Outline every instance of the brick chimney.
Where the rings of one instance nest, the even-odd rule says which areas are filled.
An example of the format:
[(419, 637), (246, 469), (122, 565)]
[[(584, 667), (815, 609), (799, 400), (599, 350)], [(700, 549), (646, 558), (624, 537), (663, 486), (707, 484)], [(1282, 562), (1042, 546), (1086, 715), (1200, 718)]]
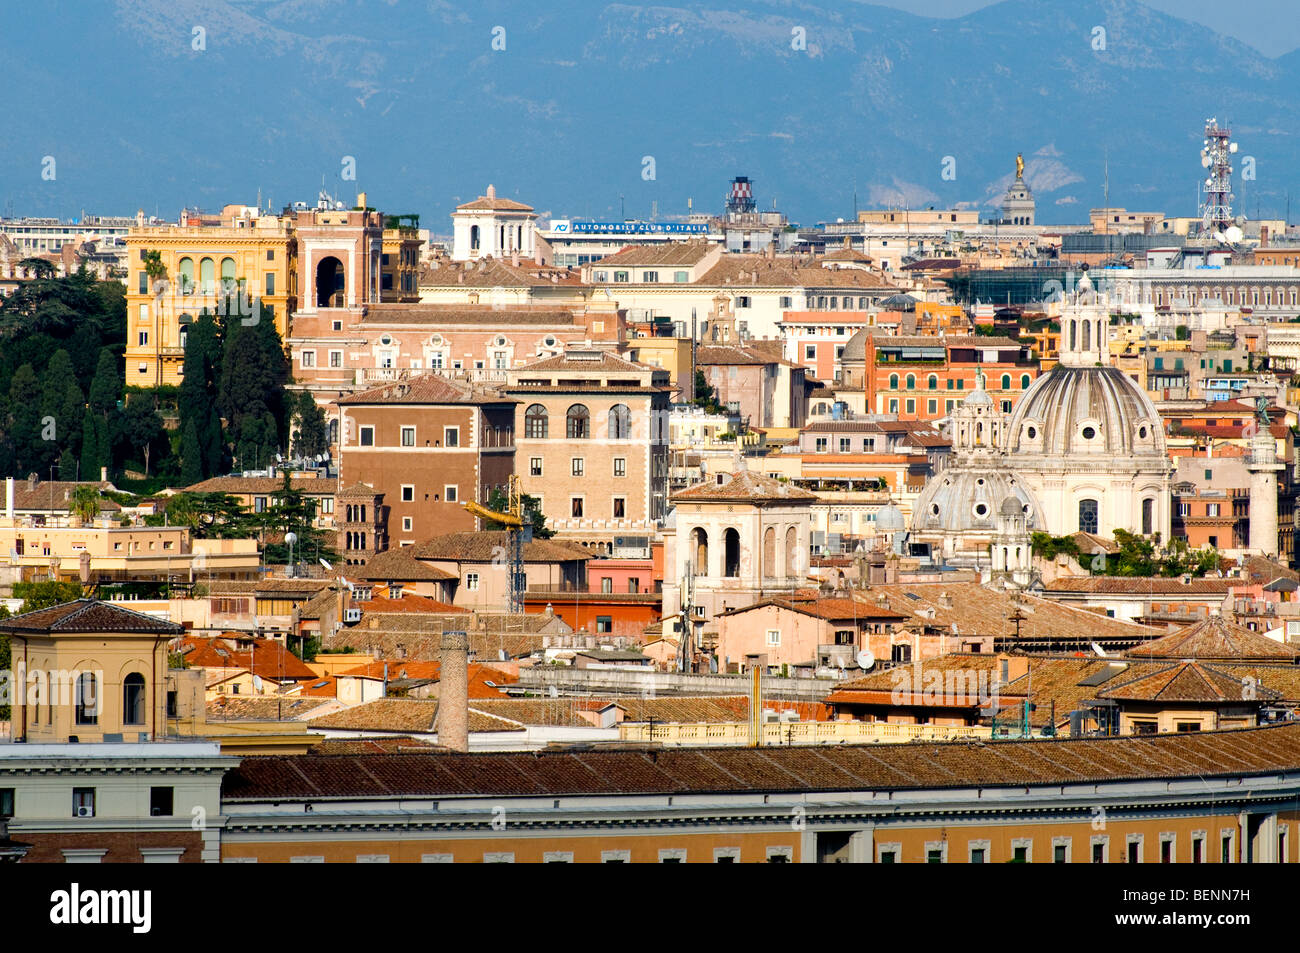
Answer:
[(467, 633), (463, 631), (448, 631), (443, 633), (441, 643), (441, 666), (439, 684), (439, 702), (437, 715), (438, 744), (456, 752), (468, 752), (468, 655), (469, 643)]

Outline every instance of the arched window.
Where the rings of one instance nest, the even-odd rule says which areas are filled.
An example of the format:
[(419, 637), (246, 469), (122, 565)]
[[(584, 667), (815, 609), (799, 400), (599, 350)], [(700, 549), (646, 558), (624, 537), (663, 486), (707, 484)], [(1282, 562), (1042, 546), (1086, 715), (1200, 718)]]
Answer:
[(222, 290), (233, 291), (236, 283), (235, 262), (233, 258), (227, 257), (222, 259), (220, 269)]
[(98, 683), (95, 675), (91, 673), (84, 673), (79, 675), (76, 684), (75, 711), (75, 724), (80, 725), (98, 725), (99, 697)]
[(548, 437), (548, 414), (546, 408), (540, 404), (532, 404), (527, 408), (525, 416), (525, 438), (543, 439)]
[(694, 562), (694, 574), (706, 576), (709, 574), (708, 552), (708, 539), (706, 530), (698, 527), (691, 531), (690, 538), (691, 546), (689, 550)]
[(740, 576), (741, 553), (739, 532), (734, 528), (727, 528), (724, 533), (724, 576), (735, 578)]
[(480, 228), (477, 224), (470, 227), (470, 246), (471, 250), (478, 250), (480, 247)]
[(142, 725), (146, 723), (145, 710), (145, 677), (139, 673), (131, 673), (126, 676), (123, 685), (123, 714), (122, 719), (124, 725)]
[(189, 257), (183, 257), (180, 261), (178, 267), (178, 277), (181, 293), (186, 294), (192, 292), (195, 288), (195, 272), (193, 259)]
[(897, 390), (899, 383), (899, 376), (896, 374), (891, 374), (889, 380), (889, 388), (892, 390)]
[(1091, 322), (1085, 320), (1083, 323), (1082, 349), (1086, 351), (1091, 349)]
[(200, 274), (201, 292), (206, 295), (215, 293), (215, 264), (212, 258), (203, 258), (200, 263)]
[(795, 527), (789, 527), (786, 532), (785, 541), (785, 549), (786, 575), (796, 577), (800, 574), (802, 567), (802, 559), (798, 549), (797, 534)]
[(1069, 323), (1069, 350), (1073, 351), (1077, 349), (1077, 320), (1071, 320)]
[(1021, 378), (1021, 389), (1027, 389), (1031, 384), (1031, 376), (1028, 374), (1023, 374)]
[(1001, 380), (1001, 388), (1008, 391), (1011, 387), (1011, 378), (1009, 374), (1003, 374)]
[(1099, 508), (1098, 501), (1094, 499), (1084, 499), (1079, 501), (1078, 510), (1078, 527), (1080, 532), (1097, 533), (1099, 526)]
[(768, 527), (764, 533), (763, 554), (763, 564), (760, 576), (774, 576), (776, 569), (776, 533), (774, 528)]
[(908, 374), (906, 378), (906, 389), (911, 390), (915, 390), (915, 376), (912, 374)]
[(568, 410), (566, 416), (566, 438), (571, 439), (588, 439), (590, 435), (590, 417), (588, 409), (583, 404), (574, 404)]
[(608, 435), (610, 439), (628, 439), (630, 432), (630, 410), (627, 405), (619, 403), (611, 408), (608, 415)]
[(1154, 530), (1154, 500), (1150, 498), (1143, 498), (1141, 506), (1142, 533), (1145, 535), (1151, 535)]
[(938, 387), (938, 380), (937, 376), (932, 374), (928, 376), (927, 387), (930, 390), (936, 390)]

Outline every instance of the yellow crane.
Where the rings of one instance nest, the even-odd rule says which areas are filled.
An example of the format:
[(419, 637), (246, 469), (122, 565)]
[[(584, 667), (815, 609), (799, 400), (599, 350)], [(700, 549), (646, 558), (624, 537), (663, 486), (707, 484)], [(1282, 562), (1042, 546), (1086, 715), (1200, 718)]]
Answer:
[[(526, 536), (531, 537), (531, 524), (525, 525), (525, 512), (523, 508), (517, 475), (511, 474), (508, 481), (507, 498), (507, 507), (505, 511), (495, 511), (475, 501), (466, 501), (461, 504), (470, 514), (480, 519), (505, 525), (507, 532), (507, 547), (506, 558), (508, 562), (509, 580), (509, 611), (518, 615), (524, 612), (523, 598), (526, 585), (526, 578), (523, 570), (522, 549)], [(494, 562), (497, 555), (494, 551)]]

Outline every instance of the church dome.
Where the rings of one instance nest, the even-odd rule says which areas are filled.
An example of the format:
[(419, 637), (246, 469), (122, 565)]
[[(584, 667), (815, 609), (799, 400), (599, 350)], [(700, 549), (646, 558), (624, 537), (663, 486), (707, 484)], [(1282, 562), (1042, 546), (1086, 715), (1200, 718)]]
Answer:
[(1030, 529), (1039, 525), (1037, 504), (1029, 488), (1013, 471), (988, 467), (953, 465), (931, 478), (914, 504), (912, 522), (912, 532), (932, 532), (955, 533), (970, 531), (994, 533), (997, 528), (998, 517), (1010, 499), (1018, 504)]
[(1059, 364), (1032, 384), (1017, 405), (1007, 429), (1006, 453), (1056, 456), (1096, 454), (1163, 457), (1167, 454), (1159, 413), (1145, 392), (1126, 374), (1114, 367)]

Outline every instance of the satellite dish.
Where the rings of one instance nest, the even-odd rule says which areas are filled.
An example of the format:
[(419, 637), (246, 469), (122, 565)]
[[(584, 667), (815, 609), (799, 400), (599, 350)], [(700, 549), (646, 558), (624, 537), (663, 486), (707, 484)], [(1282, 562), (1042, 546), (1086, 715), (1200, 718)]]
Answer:
[(260, 694), (263, 688), (263, 682), (260, 676), (254, 674), (252, 677), (252, 682), (255, 693)]
[(1241, 241), (1244, 233), (1240, 227), (1234, 225), (1226, 229), (1223, 234), (1225, 240), (1229, 243), (1234, 244)]
[(280, 453), (276, 453), (276, 458), (277, 462), (282, 462), (282, 457)]
[(876, 660), (873, 653), (868, 649), (864, 649), (857, 654), (856, 659), (859, 668), (865, 671), (871, 669), (874, 665)]
[(1202, 159), (1202, 163), (1203, 167), (1209, 167), (1211, 163), (1211, 158), (1207, 155), (1203, 155)]
[(332, 565), (327, 561), (323, 558), (318, 558), (319, 563), (328, 571), (332, 571)]
[(1096, 655), (1103, 658), (1109, 657), (1105, 651), (1097, 642), (1093, 641), (1090, 646)]

